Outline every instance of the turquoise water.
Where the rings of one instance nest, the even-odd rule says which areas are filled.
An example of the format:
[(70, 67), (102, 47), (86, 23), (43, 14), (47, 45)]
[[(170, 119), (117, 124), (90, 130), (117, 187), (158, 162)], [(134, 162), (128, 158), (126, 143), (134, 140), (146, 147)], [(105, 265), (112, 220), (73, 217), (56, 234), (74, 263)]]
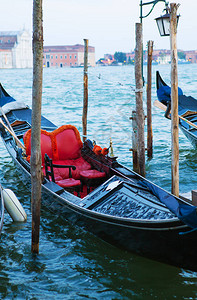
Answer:
[[(37, 256), (31, 254), (31, 219), (30, 188), (14, 165), (2, 142), (0, 140), (0, 180), (4, 187), (11, 188), (17, 195), (26, 211), (28, 218), (25, 224), (14, 224), (6, 212), (0, 247), (0, 299), (166, 299), (197, 299), (197, 273), (155, 262), (118, 249), (108, 244), (79, 228), (74, 227), (66, 221), (53, 215), (43, 207), (41, 213), (40, 242), (40, 252)], [(135, 107), (134, 78), (134, 67), (102, 67), (89, 69), (89, 97), (88, 120), (88, 136), (102, 146), (109, 146), (110, 136), (113, 142), (114, 154), (118, 156), (120, 162), (132, 169), (131, 138), (132, 130), (130, 116)], [(83, 95), (83, 69), (68, 69), (44, 69), (42, 114), (58, 125), (73, 123), (82, 132), (81, 118)], [(171, 177), (170, 168), (171, 162), (170, 121), (163, 117), (163, 113), (153, 106), (153, 120), (154, 156), (152, 160), (146, 160), (146, 168), (147, 178), (166, 189), (171, 190)], [(196, 166), (197, 160), (197, 152), (180, 131), (180, 193), (188, 193), (193, 189), (197, 189)], [(0, 81), (9, 93), (18, 100), (22, 100), (31, 105), (32, 70), (0, 70)], [(197, 73), (197, 65), (179, 65), (179, 84), (185, 94), (196, 97)], [(155, 72), (158, 68), (166, 82), (170, 84), (170, 64), (161, 66), (153, 66), (153, 90), (152, 101), (156, 100), (155, 81)], [(145, 100), (144, 109), (146, 110)]]

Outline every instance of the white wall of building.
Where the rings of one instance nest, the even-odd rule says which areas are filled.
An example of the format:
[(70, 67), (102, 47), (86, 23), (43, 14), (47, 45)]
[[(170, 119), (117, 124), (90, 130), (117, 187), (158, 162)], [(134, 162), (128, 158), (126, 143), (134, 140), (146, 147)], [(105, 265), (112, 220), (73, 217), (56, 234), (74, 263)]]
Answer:
[(169, 64), (171, 60), (171, 56), (169, 55), (162, 55), (164, 56), (159, 56), (158, 59), (158, 63), (161, 64)]
[[(0, 68), (32, 68), (33, 66), (33, 62), (32, 43), (32, 39), (29, 33), (25, 30), (23, 30), (23, 31), (15, 33), (15, 36), (17, 33), (17, 40), (15, 43), (13, 48), (7, 49), (2, 49), (0, 52)], [(13, 32), (9, 32), (8, 31), (7, 36), (13, 36)]]
[[(95, 53), (93, 52), (89, 52), (88, 55), (88, 65), (94, 67), (95, 67)], [(84, 52), (78, 52), (78, 64), (79, 66), (84, 64)]]
[(13, 56), (13, 68), (32, 68), (33, 66), (33, 62), (32, 43), (31, 38), (28, 32), (26, 31), (22, 31), (17, 37), (17, 42), (12, 50)]

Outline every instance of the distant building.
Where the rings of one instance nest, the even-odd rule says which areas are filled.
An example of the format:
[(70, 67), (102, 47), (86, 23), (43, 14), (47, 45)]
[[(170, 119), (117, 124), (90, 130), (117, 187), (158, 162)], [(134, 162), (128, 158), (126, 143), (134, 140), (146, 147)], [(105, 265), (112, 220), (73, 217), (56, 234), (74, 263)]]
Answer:
[(171, 61), (171, 55), (169, 54), (160, 54), (157, 58), (157, 60), (155, 60), (159, 63), (157, 64), (169, 64)]
[(126, 53), (126, 62), (128, 63), (132, 63), (130, 62), (134, 63), (135, 57), (135, 52), (134, 51), (130, 53)]
[[(44, 67), (79, 67), (84, 65), (84, 46), (79, 44), (75, 44), (77, 45), (69, 46), (70, 45), (62, 46), (44, 46), (43, 63)], [(95, 65), (95, 48), (89, 45), (88, 50), (88, 65), (94, 67)]]
[(97, 61), (97, 65), (108, 66), (115, 64), (113, 63), (116, 62), (114, 58), (114, 55), (110, 54), (104, 54), (104, 58), (102, 58)]
[(192, 63), (197, 63), (197, 50), (192, 50), (190, 51), (184, 51), (186, 56), (186, 60)]
[(13, 31), (5, 32), (0, 32), (0, 68), (32, 68), (33, 63), (32, 46), (32, 41), (31, 37), (27, 31), (23, 30), (24, 31), (11, 32)]

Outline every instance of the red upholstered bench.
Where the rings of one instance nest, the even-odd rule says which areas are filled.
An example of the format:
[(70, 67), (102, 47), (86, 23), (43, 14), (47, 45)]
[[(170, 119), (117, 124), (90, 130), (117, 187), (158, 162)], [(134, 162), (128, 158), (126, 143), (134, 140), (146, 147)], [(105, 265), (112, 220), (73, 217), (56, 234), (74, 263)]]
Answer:
[[(70, 170), (75, 170), (76, 168), (75, 166), (69, 165), (61, 165), (53, 164), (52, 159), (51, 160), (47, 154), (45, 154), (45, 174), (47, 179), (50, 180), (50, 176), (53, 182), (54, 182), (68, 191), (72, 193), (77, 192), (77, 195), (80, 196), (81, 186), (82, 188), (81, 181), (79, 180), (73, 179), (72, 176), (72, 171)], [(69, 178), (62, 179), (62, 177), (60, 176), (54, 176), (54, 167), (57, 168), (64, 169), (68, 168), (69, 170)]]
[(94, 170), (89, 170), (81, 171), (80, 174), (82, 182), (87, 185), (87, 190), (88, 194), (90, 191), (90, 187), (98, 186), (98, 185), (102, 183), (104, 178), (106, 177), (106, 173), (104, 172), (100, 172), (96, 170), (92, 169)]
[[(94, 183), (93, 179), (97, 179), (101, 178), (101, 172), (92, 169), (91, 165), (81, 156), (81, 150), (83, 146), (80, 136), (79, 132), (75, 126), (69, 125), (64, 125), (59, 128), (51, 132), (48, 132), (44, 130), (41, 130), (41, 143), (42, 165), (45, 169), (45, 153), (50, 157), (53, 170), (53, 176), (52, 180), (56, 182), (59, 185), (65, 188), (73, 187), (78, 185), (82, 178), (84, 182), (87, 181), (89, 185), (89, 183)], [(27, 160), (30, 160), (31, 150), (31, 130), (28, 130), (25, 134), (23, 138), (26, 149)], [(76, 166), (71, 170), (65, 166)], [(92, 171), (83, 175), (80, 174), (85, 171)], [(90, 177), (91, 175), (91, 181), (83, 179)], [(103, 173), (102, 177), (105, 177), (106, 173)], [(43, 172), (47, 175), (45, 171)], [(76, 180), (77, 182), (73, 181)]]

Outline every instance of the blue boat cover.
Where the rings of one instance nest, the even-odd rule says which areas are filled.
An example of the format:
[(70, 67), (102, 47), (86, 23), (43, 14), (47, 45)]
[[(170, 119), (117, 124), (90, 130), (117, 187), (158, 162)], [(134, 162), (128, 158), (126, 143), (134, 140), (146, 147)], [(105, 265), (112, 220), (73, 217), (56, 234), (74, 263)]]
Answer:
[(4, 97), (0, 97), (0, 105), (1, 107), (8, 103), (15, 101), (17, 101), (15, 99), (11, 97), (3, 96)]
[(171, 194), (147, 181), (140, 181), (140, 184), (149, 188), (155, 196), (157, 196), (161, 203), (165, 204), (168, 209), (172, 212), (183, 222), (187, 225), (192, 228), (197, 229), (197, 209), (195, 206), (184, 203), (179, 201)]
[[(170, 87), (166, 85), (167, 86), (161, 86), (157, 91), (157, 96), (160, 102), (170, 102), (171, 100), (171, 89)], [(183, 92), (181, 88), (178, 88), (178, 94), (179, 96), (183, 95)]]
[(188, 112), (197, 113), (197, 100), (194, 98), (190, 96), (189, 96), (181, 95), (183, 96), (179, 96), (178, 105), (178, 109), (179, 115), (182, 115)]

